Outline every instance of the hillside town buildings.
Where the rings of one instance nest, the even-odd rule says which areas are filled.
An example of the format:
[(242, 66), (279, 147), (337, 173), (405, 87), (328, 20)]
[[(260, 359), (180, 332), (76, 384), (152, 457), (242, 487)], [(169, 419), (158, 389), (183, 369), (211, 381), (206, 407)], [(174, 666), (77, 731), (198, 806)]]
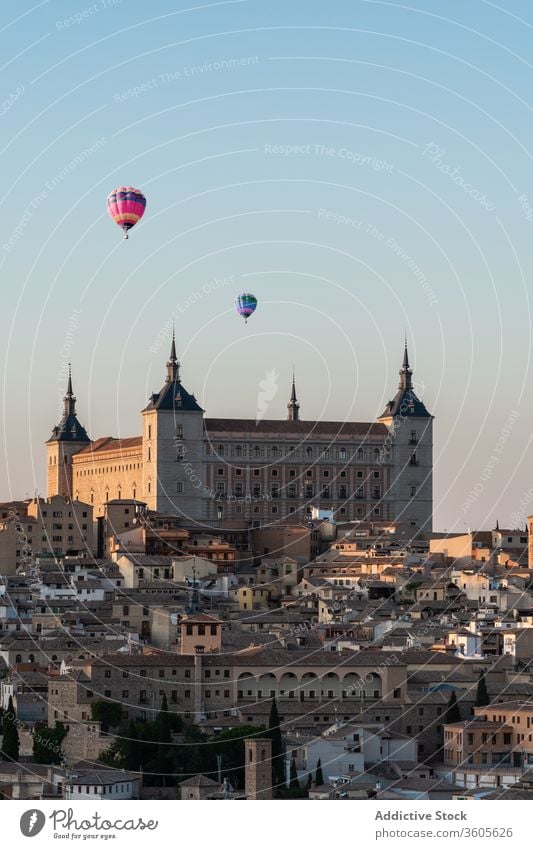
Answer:
[(406, 349), (397, 394), (375, 423), (304, 422), (293, 382), (286, 421), (210, 419), (183, 386), (173, 340), (165, 384), (142, 412), (142, 436), (91, 440), (79, 420), (70, 375), (61, 420), (47, 443), (48, 496), (0, 504), (0, 699), (3, 749), (7, 729), (15, 722), (19, 741), (17, 766), (5, 756), (0, 761), (1, 798), (128, 799), (429, 799), (530, 797), (533, 792), (533, 572), (529, 531), (503, 528), (446, 535), (432, 530), (432, 416), (415, 393)]

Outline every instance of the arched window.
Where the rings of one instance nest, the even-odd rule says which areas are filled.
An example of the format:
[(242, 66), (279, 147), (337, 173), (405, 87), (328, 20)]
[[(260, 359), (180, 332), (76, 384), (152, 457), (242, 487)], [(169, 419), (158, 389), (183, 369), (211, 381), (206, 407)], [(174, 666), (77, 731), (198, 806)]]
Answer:
[(22, 661), (22, 656), (19, 654), (17, 654), (15, 658), (15, 663), (21, 663)]

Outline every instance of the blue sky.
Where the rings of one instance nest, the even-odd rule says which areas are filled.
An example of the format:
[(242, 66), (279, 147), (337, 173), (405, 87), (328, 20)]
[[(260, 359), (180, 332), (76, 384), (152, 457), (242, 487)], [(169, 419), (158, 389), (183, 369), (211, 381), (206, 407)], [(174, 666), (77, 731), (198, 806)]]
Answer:
[[(171, 316), (175, 319), (184, 382), (211, 415), (255, 416), (259, 383), (273, 370), (279, 385), (269, 414), (284, 417), (294, 362), (303, 418), (372, 420), (394, 393), (406, 331), (419, 392), (435, 416), (435, 482), (436, 528), (515, 524), (533, 510), (530, 286), (533, 236), (532, 61), (533, 10), (528, 2), (330, 2), (150, 2), (23, 2), (1, 11), (0, 157), (2, 178), (0, 261), (3, 290), (0, 330), (3, 368), (2, 498), (45, 490), (44, 442), (59, 417), (68, 356), (72, 359), (79, 414), (91, 436), (136, 434), (140, 429), (139, 411), (163, 380)], [(107, 193), (123, 183), (140, 187), (148, 197), (147, 214), (126, 243), (104, 210)], [(233, 312), (233, 297), (250, 290), (261, 300), (254, 318), (245, 327)]]

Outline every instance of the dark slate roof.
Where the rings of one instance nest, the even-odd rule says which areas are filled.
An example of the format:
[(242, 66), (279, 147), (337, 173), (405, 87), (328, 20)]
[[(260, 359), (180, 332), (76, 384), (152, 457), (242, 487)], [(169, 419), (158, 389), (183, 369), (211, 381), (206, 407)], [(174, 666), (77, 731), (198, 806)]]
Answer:
[(54, 427), (50, 438), (48, 442), (64, 441), (75, 442), (82, 442), (89, 443), (90, 439), (85, 429), (79, 422), (75, 413), (65, 413), (62, 418), (58, 426)]
[(406, 340), (405, 345), (403, 361), (400, 371), (400, 383), (396, 394), (393, 400), (388, 403), (381, 417), (401, 415), (402, 417), (413, 418), (433, 418), (427, 410), (424, 404), (415, 394), (412, 383), (412, 369), (410, 368)]
[(312, 439), (314, 435), (319, 436), (326, 434), (337, 436), (378, 437), (383, 439), (388, 435), (388, 430), (385, 425), (378, 423), (354, 422), (345, 422), (274, 420), (238, 419), (214, 418), (205, 420), (205, 429), (208, 435), (213, 436), (218, 433), (231, 432), (239, 434), (249, 434), (255, 436), (267, 433), (272, 433), (298, 437), (304, 435)]
[(413, 389), (409, 387), (407, 388), (400, 388), (392, 401), (389, 401), (381, 417), (401, 415), (410, 418), (432, 418), (424, 404), (416, 395)]
[(153, 410), (199, 412), (203, 412), (194, 396), (187, 392), (179, 379), (172, 381), (166, 381), (159, 393), (151, 394), (150, 401), (145, 410)]
[(69, 366), (69, 374), (66, 394), (64, 398), (64, 409), (63, 416), (58, 426), (54, 427), (51, 438), (47, 442), (65, 441), (74, 442), (91, 442), (87, 433), (78, 420), (76, 413), (76, 399), (73, 392), (71, 375)]

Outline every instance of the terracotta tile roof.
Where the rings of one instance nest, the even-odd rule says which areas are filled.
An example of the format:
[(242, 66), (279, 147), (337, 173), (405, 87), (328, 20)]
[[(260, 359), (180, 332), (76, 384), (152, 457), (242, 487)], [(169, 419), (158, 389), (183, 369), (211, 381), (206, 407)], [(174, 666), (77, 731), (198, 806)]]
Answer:
[(75, 457), (82, 456), (99, 452), (111, 452), (115, 453), (132, 448), (138, 448), (140, 451), (142, 444), (142, 437), (140, 436), (119, 439), (109, 436), (100, 438), (90, 443), (80, 451), (76, 453)]

